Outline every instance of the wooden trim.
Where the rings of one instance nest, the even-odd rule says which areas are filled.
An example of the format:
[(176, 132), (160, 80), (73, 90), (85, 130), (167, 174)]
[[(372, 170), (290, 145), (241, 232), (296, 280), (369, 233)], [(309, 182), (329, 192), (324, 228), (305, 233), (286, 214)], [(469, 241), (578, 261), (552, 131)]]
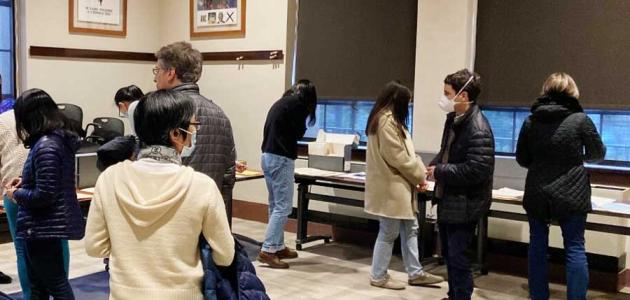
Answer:
[(246, 32), (246, 7), (246, 0), (241, 0), (241, 28), (238, 30), (223, 31), (211, 32), (195, 32), (194, 22), (195, 18), (194, 13), (194, 5), (196, 4), (196, 0), (190, 0), (189, 19), (189, 26), (190, 34), (191, 38), (196, 38), (219, 37), (244, 37)]
[(157, 61), (153, 53), (130, 52), (122, 51), (93, 50), (87, 49), (81, 49), (63, 48), (51, 47), (29, 46), (29, 54), (33, 56), (56, 57), (69, 58), (96, 59), (117, 60), (149, 61), (153, 62)]
[(69, 0), (68, 23), (68, 29), (70, 33), (81, 33), (103, 35), (126, 37), (127, 33), (127, 0), (122, 0), (123, 25), (121, 31), (117, 30), (100, 29), (77, 27), (74, 26), (74, 2), (77, 0)]
[[(52, 47), (30, 46), (29, 53), (32, 56), (56, 57), (69, 58), (94, 59), (121, 60), (144, 61), (156, 62), (156, 59), (153, 53), (132, 52), (83, 49), (62, 48)], [(282, 50), (266, 50), (262, 51), (247, 51), (225, 52), (204, 52), (202, 55), (204, 61), (228, 61), (265, 60), (280, 60), (284, 59), (284, 54)]]
[(280, 60), (284, 59), (284, 54), (282, 50), (266, 50), (264, 51), (243, 51), (221, 52), (206, 52), (202, 53), (203, 59), (205, 61), (227, 61), (234, 60), (238, 61), (253, 60)]

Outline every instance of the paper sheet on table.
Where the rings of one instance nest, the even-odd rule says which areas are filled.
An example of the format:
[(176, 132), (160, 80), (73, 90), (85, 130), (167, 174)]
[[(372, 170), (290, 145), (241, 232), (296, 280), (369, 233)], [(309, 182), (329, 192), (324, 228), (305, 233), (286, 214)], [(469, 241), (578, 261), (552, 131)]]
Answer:
[(498, 197), (513, 198), (517, 198), (522, 199), (524, 192), (522, 191), (517, 190), (505, 187), (495, 190), (493, 190), (493, 197)]
[(363, 180), (363, 182), (366, 178), (366, 173), (364, 172), (360, 172), (356, 173), (353, 173), (343, 174), (336, 177), (351, 179), (354, 180)]
[(80, 190), (81, 192), (92, 193), (93, 195), (94, 191), (94, 187), (89, 187), (91, 188), (85, 188)]
[(254, 176), (261, 175), (262, 173), (258, 171), (250, 170), (245, 170), (242, 172), (237, 172), (236, 175), (239, 176), (247, 177), (248, 176)]
[(611, 203), (607, 203), (602, 206), (597, 208), (599, 210), (608, 211), (617, 213), (630, 214), (630, 204), (615, 202)]
[(591, 196), (591, 201), (593, 208), (600, 208), (608, 204), (615, 202), (615, 199), (602, 197), (596, 196)]
[(338, 176), (346, 174), (347, 173), (339, 172), (329, 171), (312, 168), (296, 168), (295, 170), (295, 174), (310, 176), (320, 176), (325, 177), (334, 176)]

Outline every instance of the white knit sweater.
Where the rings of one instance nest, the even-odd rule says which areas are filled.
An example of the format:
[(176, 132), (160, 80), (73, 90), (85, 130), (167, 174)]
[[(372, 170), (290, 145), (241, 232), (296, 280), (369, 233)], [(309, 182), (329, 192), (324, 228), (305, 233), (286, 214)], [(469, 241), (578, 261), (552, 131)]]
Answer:
[(24, 163), (28, 155), (28, 151), (23, 144), (18, 141), (14, 113), (12, 109), (1, 114), (0, 115), (0, 178), (1, 182), (0, 191), (1, 192), (3, 186), (13, 179), (21, 175)]
[(234, 242), (231, 235), (221, 194), (211, 178), (188, 167), (143, 160), (135, 162), (126, 161), (108, 168), (98, 179), (88, 217), (84, 245), (89, 256), (110, 257), (110, 299), (154, 300), (159, 299), (203, 299), (201, 288), (203, 274), (198, 247), (198, 236), (203, 233), (213, 250), (213, 259), (217, 265), (230, 265), (234, 255)]

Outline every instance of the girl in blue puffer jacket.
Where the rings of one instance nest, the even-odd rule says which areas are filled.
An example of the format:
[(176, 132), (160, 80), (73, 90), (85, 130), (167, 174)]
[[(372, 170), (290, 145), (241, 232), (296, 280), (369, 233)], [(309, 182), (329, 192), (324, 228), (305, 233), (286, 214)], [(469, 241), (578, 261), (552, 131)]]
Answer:
[(75, 184), (75, 154), (80, 142), (75, 130), (59, 110), (55, 102), (44, 90), (32, 89), (23, 93), (16, 101), (14, 107), (17, 135), (24, 146), (31, 149), (24, 166), (21, 179), (15, 180), (12, 185), (6, 192), (8, 197), (18, 204), (17, 236), (24, 239), (26, 246), (26, 263), (31, 282), (31, 299), (48, 299), (51, 295), (56, 299), (75, 299), (67, 278), (62, 251), (62, 240), (77, 240), (83, 238), (85, 225), (76, 195)]

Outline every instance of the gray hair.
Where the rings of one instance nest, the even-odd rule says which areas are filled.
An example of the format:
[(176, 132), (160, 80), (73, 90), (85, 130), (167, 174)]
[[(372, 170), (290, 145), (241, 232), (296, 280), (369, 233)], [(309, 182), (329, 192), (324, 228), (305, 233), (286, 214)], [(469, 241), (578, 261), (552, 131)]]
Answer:
[(193, 48), (191, 44), (187, 42), (182, 41), (163, 46), (160, 50), (155, 53), (155, 56), (163, 68), (169, 69), (174, 68), (178, 79), (185, 83), (195, 83), (200, 79), (202, 71), (202, 65), (203, 61), (201, 53), (197, 50)]

